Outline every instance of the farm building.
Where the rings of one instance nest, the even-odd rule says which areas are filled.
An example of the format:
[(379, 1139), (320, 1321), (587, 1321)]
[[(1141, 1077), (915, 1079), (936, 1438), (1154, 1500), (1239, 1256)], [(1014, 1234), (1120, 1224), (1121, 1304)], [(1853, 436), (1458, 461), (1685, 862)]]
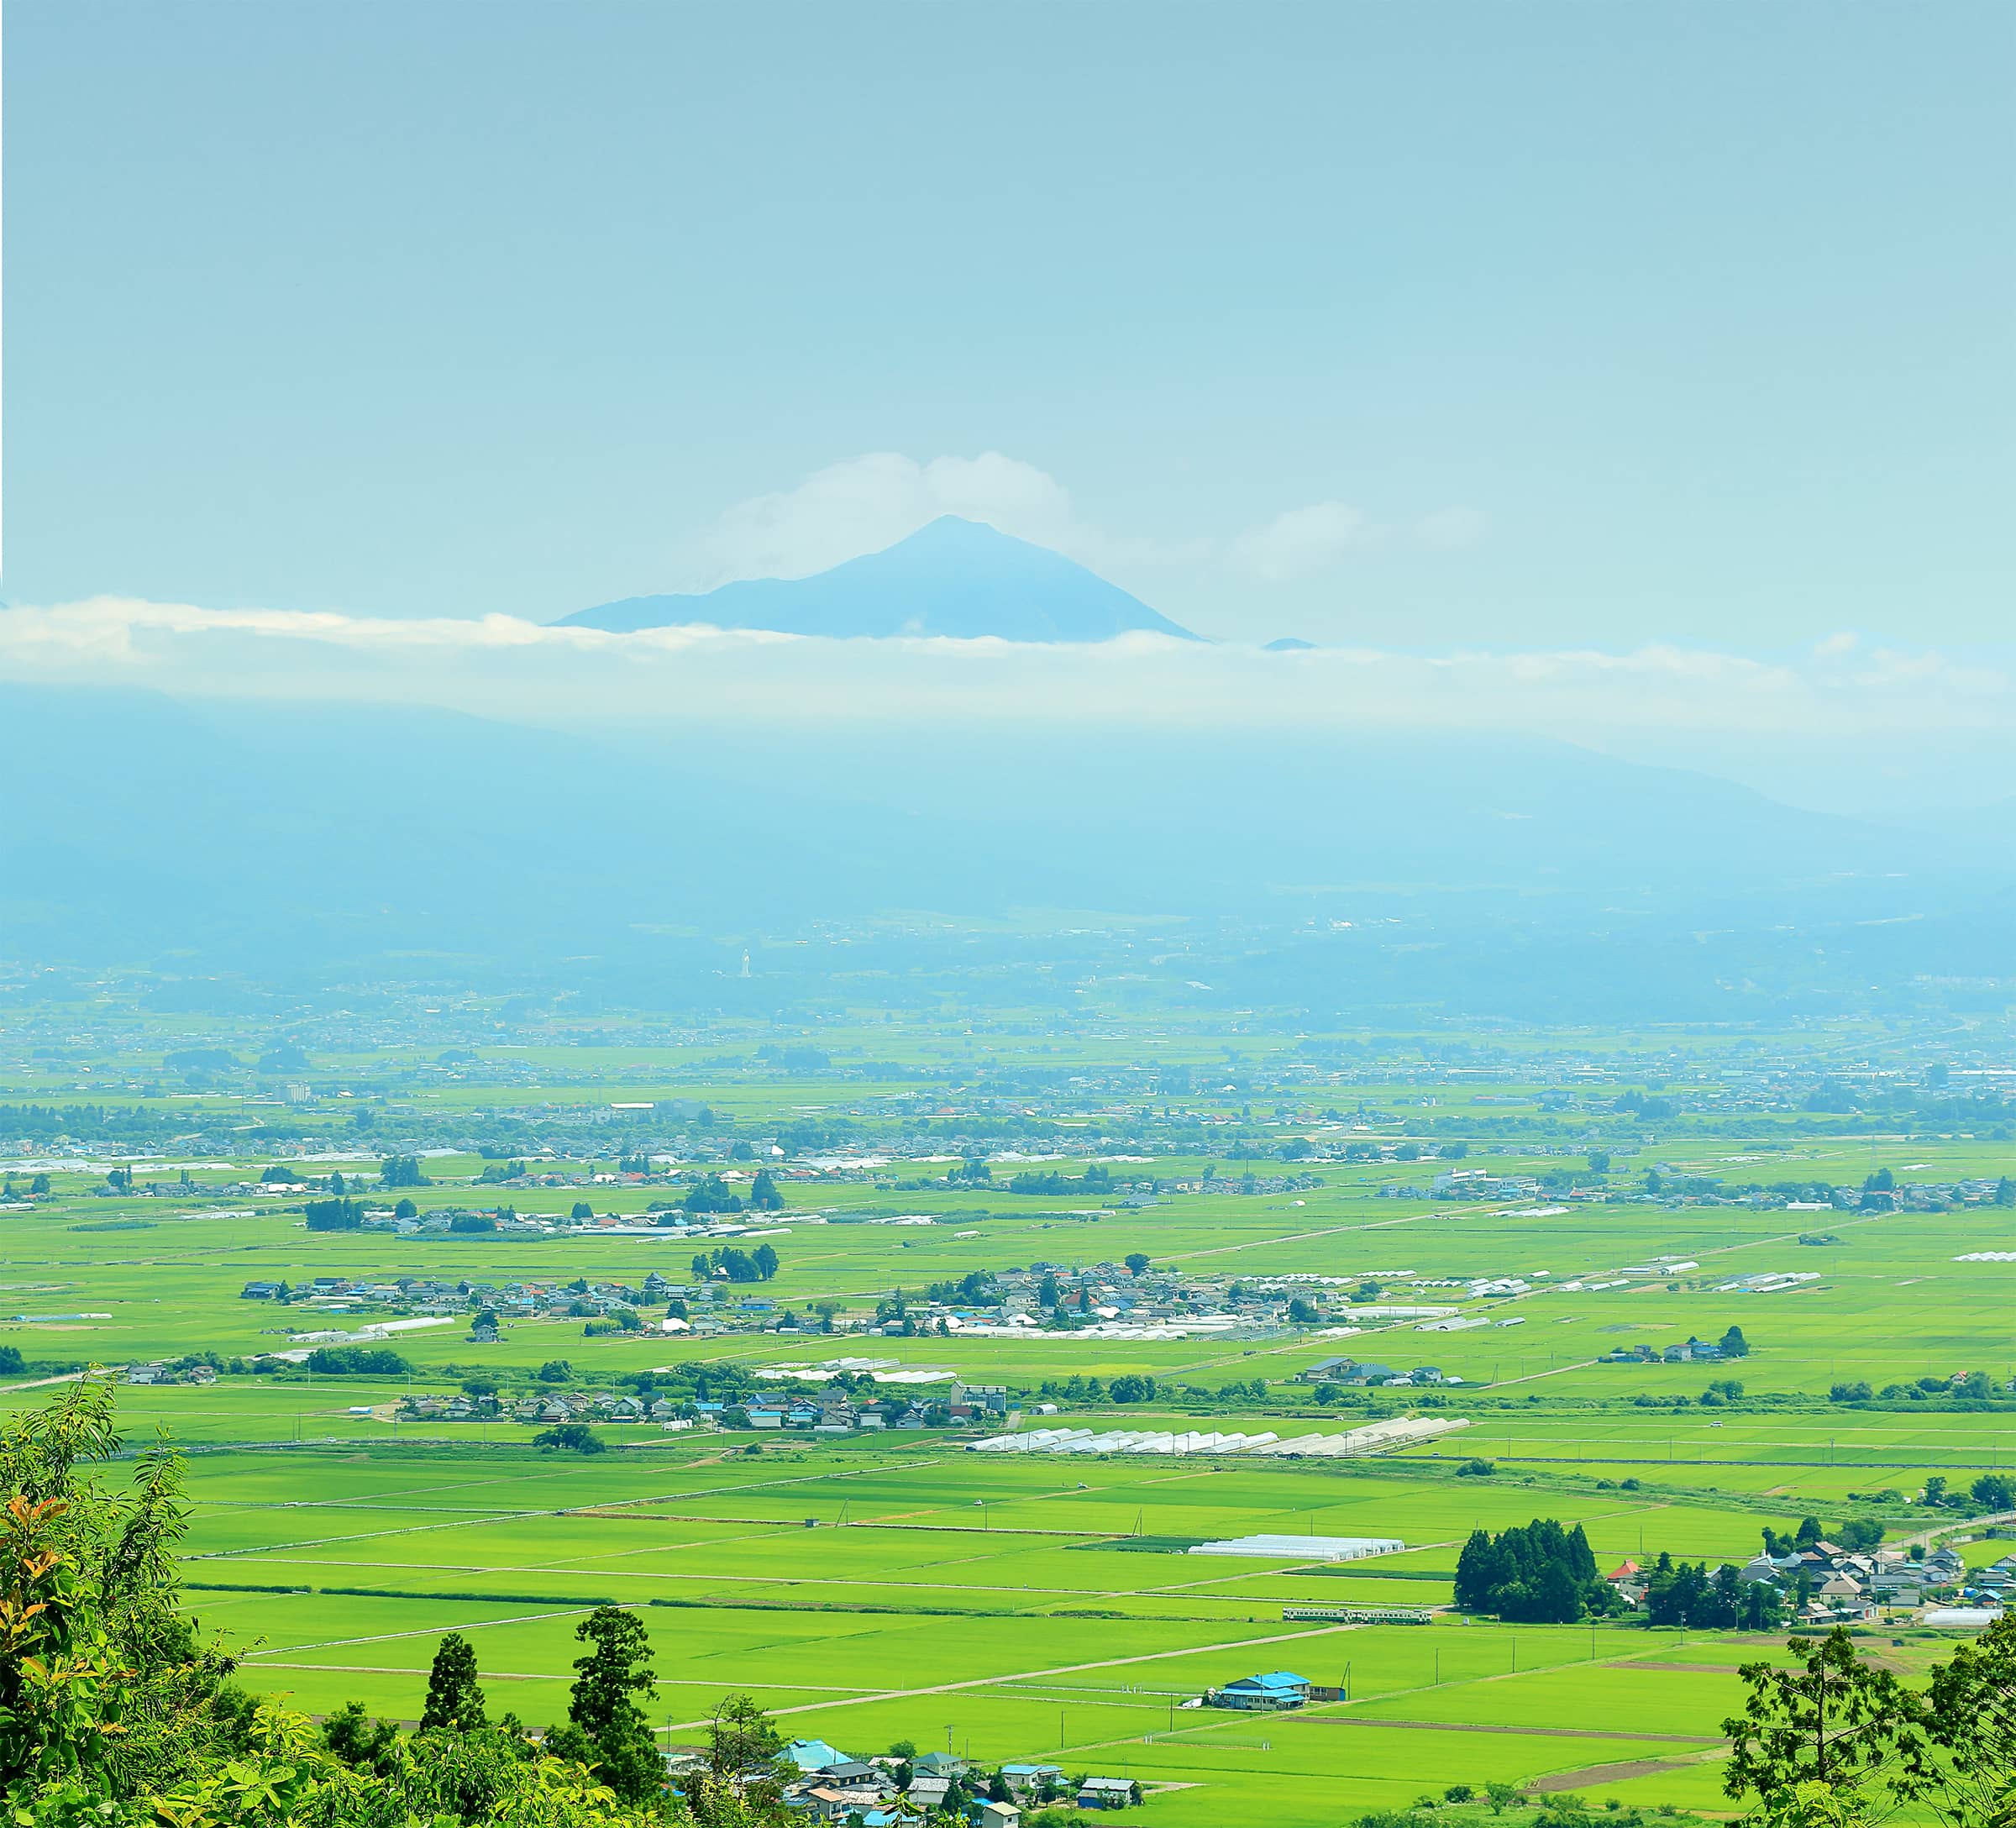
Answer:
[(1018, 1795), (1033, 1794), (1046, 1785), (1061, 1785), (1065, 1776), (1061, 1767), (1047, 1763), (1011, 1762), (1001, 1766), (1001, 1774), (1010, 1789)]
[(1311, 1685), (1308, 1679), (1289, 1672), (1273, 1672), (1243, 1678), (1211, 1692), (1206, 1698), (1209, 1705), (1229, 1709), (1261, 1711), (1280, 1710), (1303, 1707), (1310, 1699)]
[(1348, 1357), (1331, 1356), (1320, 1360), (1294, 1374), (1296, 1381), (1318, 1383), (1327, 1381), (1341, 1381), (1350, 1376), (1356, 1368), (1356, 1362)]
[(1399, 1538), (1352, 1537), (1263, 1533), (1236, 1538), (1193, 1544), (1186, 1552), (1194, 1555), (1214, 1555), (1299, 1561), (1341, 1562), (1404, 1552), (1406, 1544)]

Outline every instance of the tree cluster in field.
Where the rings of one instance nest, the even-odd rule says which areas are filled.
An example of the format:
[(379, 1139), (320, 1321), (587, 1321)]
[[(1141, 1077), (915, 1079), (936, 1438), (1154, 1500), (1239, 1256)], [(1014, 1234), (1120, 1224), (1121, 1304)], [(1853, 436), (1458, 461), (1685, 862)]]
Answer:
[(304, 1362), (308, 1371), (318, 1375), (395, 1378), (410, 1375), (415, 1368), (405, 1357), (392, 1349), (354, 1345), (321, 1346), (311, 1350)]
[(591, 1456), (606, 1452), (606, 1442), (586, 1423), (570, 1421), (555, 1425), (534, 1435), (532, 1444), (543, 1450), (565, 1450)]
[(2016, 1406), (2016, 1391), (2006, 1384), (1998, 1384), (1987, 1371), (1977, 1369), (1956, 1378), (1926, 1374), (1908, 1383), (1893, 1382), (1877, 1389), (1866, 1380), (1838, 1381), (1830, 1387), (1829, 1400), (1833, 1403), (1852, 1405), (1872, 1405), (1924, 1406), (1940, 1411), (1977, 1411), (1988, 1408)]
[(1158, 1382), (1151, 1374), (1122, 1374), (1108, 1382), (1094, 1376), (1075, 1374), (1063, 1380), (1047, 1379), (1040, 1385), (1037, 1393), (1042, 1399), (1081, 1406), (1110, 1403), (1126, 1405), (1153, 1400), (1158, 1394)]
[(1769, 1557), (1782, 1560), (1825, 1542), (1854, 1553), (1862, 1553), (1878, 1547), (1885, 1534), (1885, 1526), (1879, 1521), (1865, 1518), (1847, 1518), (1829, 1529), (1817, 1516), (1808, 1515), (1791, 1531), (1781, 1532), (1768, 1526), (1761, 1529), (1762, 1552)]
[(680, 1203), (680, 1209), (691, 1215), (736, 1214), (743, 1210), (743, 1203), (741, 1198), (718, 1174), (709, 1174), (689, 1190)]
[(1741, 1381), (1732, 1379), (1717, 1379), (1710, 1381), (1698, 1399), (1681, 1392), (1664, 1396), (1642, 1392), (1630, 1399), (1634, 1406), (1644, 1408), (1683, 1408), (1698, 1405), (1712, 1408), (1728, 1405), (1743, 1400), (1746, 1387)]
[(936, 1305), (1000, 1305), (1005, 1298), (996, 1284), (993, 1271), (978, 1270), (969, 1273), (958, 1282), (948, 1281), (931, 1284), (926, 1290), (926, 1300)]
[(780, 1260), (773, 1247), (766, 1242), (759, 1243), (752, 1253), (733, 1247), (718, 1247), (707, 1253), (695, 1253), (690, 1268), (695, 1281), (707, 1281), (719, 1273), (730, 1283), (746, 1284), (770, 1280), (777, 1274)]
[(47, 1106), (0, 1104), (0, 1137), (45, 1143), (60, 1137), (76, 1141), (135, 1141), (184, 1134), (187, 1127), (186, 1111), (152, 1111), (144, 1106), (107, 1106), (97, 1105)]
[(1113, 1181), (1110, 1169), (1098, 1163), (1089, 1165), (1082, 1176), (1074, 1178), (1057, 1170), (1021, 1170), (1011, 1176), (1006, 1190), (1011, 1194), (1022, 1195), (1104, 1197), (1112, 1190)]
[(603, 1316), (592, 1305), (584, 1301), (570, 1304), (568, 1313), (572, 1317), (585, 1317), (582, 1332), (584, 1337), (617, 1337), (642, 1333), (644, 1326), (643, 1316), (631, 1308), (618, 1307)]
[[(678, 1209), (690, 1216), (734, 1215), (743, 1211), (745, 1202), (718, 1173), (710, 1173), (688, 1190), (679, 1203)], [(752, 1211), (771, 1211), (782, 1210), (785, 1201), (769, 1169), (761, 1169), (753, 1176), (747, 1206)], [(661, 1225), (669, 1221), (662, 1216), (659, 1221)]]
[(1509, 1622), (1571, 1623), (1589, 1615), (1603, 1615), (1618, 1609), (1618, 1596), (1599, 1574), (1581, 1524), (1565, 1531), (1557, 1519), (1534, 1519), (1528, 1526), (1510, 1527), (1495, 1536), (1480, 1528), (1473, 1531), (1459, 1556), (1454, 1589), (1455, 1605), (1463, 1610), (1494, 1615)]
[[(1964, 1489), (1955, 1490), (1945, 1474), (1929, 1475), (1915, 1503), (1929, 1508), (1954, 1511), (1965, 1517), (2016, 1509), (2016, 1477), (1997, 1471), (1977, 1475)], [(1851, 1492), (1845, 1494), (1851, 1500), (1900, 1506), (1911, 1501), (1898, 1489), (1889, 1488), (1872, 1492)]]
[[(1802, 1098), (1799, 1109), (1807, 1113), (1875, 1116), (1892, 1120), (1908, 1116), (1940, 1127), (1967, 1127), (2004, 1122), (2016, 1116), (2016, 1108), (1998, 1092), (1985, 1090), (1962, 1096), (1949, 1094), (1946, 1080), (1919, 1088), (1896, 1085), (1850, 1087), (1836, 1079), (1819, 1080)], [(1945, 1069), (1934, 1067), (1934, 1075)]]
[(304, 1208), (308, 1230), (318, 1232), (350, 1231), (361, 1228), (365, 1210), (361, 1202), (339, 1196), (307, 1202)]

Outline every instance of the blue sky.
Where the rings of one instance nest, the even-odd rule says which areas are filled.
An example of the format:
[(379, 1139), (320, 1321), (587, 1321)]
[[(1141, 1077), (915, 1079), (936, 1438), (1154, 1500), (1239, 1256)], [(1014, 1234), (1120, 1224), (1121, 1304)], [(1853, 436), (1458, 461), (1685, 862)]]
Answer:
[(2006, 638), (2013, 573), (2009, 71), (2016, 13), (2005, 5), (921, 6), (40, 4), (6, 14), (6, 596), (44, 605), (103, 593), (224, 608), (549, 618), (606, 598), (830, 561), (948, 505), (1060, 544), (1204, 633), (1436, 648), (1665, 642), (1784, 650), (1845, 630), (1959, 646)]

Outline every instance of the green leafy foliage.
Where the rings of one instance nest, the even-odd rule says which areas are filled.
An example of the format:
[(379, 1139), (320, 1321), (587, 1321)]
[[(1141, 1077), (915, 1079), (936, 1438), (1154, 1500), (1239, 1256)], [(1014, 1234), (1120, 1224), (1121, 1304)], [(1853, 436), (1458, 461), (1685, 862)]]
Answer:
[[(110, 1383), (95, 1376), (70, 1384), (46, 1405), (0, 1420), (0, 1778), (9, 1820), (24, 1828), (629, 1828), (695, 1823), (704, 1828), (771, 1828), (786, 1819), (774, 1780), (759, 1769), (753, 1782), (706, 1776), (683, 1799), (665, 1792), (661, 1763), (639, 1702), (652, 1693), (649, 1647), (635, 1615), (606, 1606), (583, 1621), (577, 1634), (593, 1647), (578, 1663), (568, 1722), (536, 1746), (514, 1719), (486, 1725), (472, 1647), (456, 1633), (444, 1639), (434, 1661), (423, 1727), (410, 1737), (353, 1702), (333, 1712), (319, 1731), (304, 1716), (252, 1698), (232, 1682), (233, 1659), (218, 1646), (203, 1644), (181, 1606), (172, 1551), (184, 1528), (180, 1461), (164, 1442), (140, 1456), (126, 1490), (107, 1489), (89, 1471), (118, 1452)], [(774, 1754), (778, 1735), (753, 1701), (734, 1697), (722, 1710), (725, 1743)]]
[(1901, 1757), (1916, 1755), (1921, 1742), (1914, 1705), (1896, 1677), (1860, 1657), (1845, 1630), (1838, 1627), (1821, 1640), (1791, 1640), (1792, 1668), (1754, 1663), (1739, 1671), (1750, 1693), (1743, 1713), (1723, 1721), (1733, 1747), (1725, 1776), (1725, 1790), (1732, 1799), (1754, 1794), (1767, 1810), (1784, 1810), (1807, 1785), (1845, 1797), (1856, 1797)]

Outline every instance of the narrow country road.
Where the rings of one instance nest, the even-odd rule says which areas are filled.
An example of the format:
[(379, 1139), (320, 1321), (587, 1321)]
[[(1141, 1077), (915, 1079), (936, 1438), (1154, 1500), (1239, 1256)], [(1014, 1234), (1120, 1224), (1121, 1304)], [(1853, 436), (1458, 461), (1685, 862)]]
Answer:
[[(818, 1702), (769, 1710), (773, 1717), (963, 1691), (1005, 1684), (1032, 1681), (1071, 1673), (1305, 1639), (1362, 1628), (1349, 1625), (1336, 1625), (1310, 1630), (1188, 1647), (1131, 1656), (1023, 1671), (1002, 1673), (979, 1678), (903, 1689), (875, 1691), (839, 1700)], [(701, 1728), (711, 1724), (711, 1715), (670, 1725), (665, 1731), (675, 1732)]]

